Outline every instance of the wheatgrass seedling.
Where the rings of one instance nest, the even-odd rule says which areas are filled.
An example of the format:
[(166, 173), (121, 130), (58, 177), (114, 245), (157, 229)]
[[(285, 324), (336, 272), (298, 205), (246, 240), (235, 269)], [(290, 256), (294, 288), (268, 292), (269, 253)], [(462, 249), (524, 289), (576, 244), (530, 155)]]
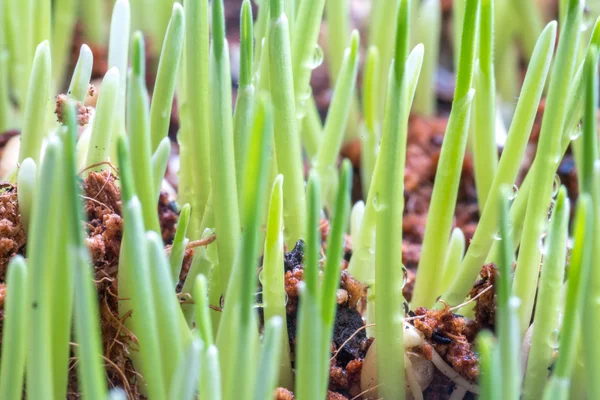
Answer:
[(190, 240), (186, 236), (189, 224), (191, 208), (189, 204), (186, 204), (181, 207), (177, 224), (177, 228), (169, 256), (169, 260), (171, 271), (171, 277), (174, 283), (178, 283), (182, 267), (182, 265), (186, 247)]
[(80, 47), (78, 59), (70, 83), (67, 93), (69, 97), (83, 104), (88, 94), (93, 65), (93, 54), (91, 50), (87, 45), (84, 44)]
[(185, 202), (189, 202), (192, 208), (192, 213), (190, 231), (190, 236), (194, 241), (202, 235), (200, 224), (208, 199), (211, 186), (211, 168), (210, 131), (209, 72), (209, 13), (207, 0), (185, 0), (185, 38), (184, 49), (185, 71), (183, 80), (185, 89), (184, 102), (181, 106), (181, 128), (185, 133), (180, 132), (181, 156), (182, 171), (189, 175), (181, 175), (181, 192), (185, 197)]
[[(112, 67), (105, 75), (102, 82), (98, 98), (91, 136), (87, 154), (86, 165), (93, 165), (102, 163), (108, 160), (112, 144), (112, 140), (114, 124), (114, 120), (116, 116), (119, 93), (120, 75), (119, 71), (116, 67)], [(104, 165), (99, 165), (98, 169), (108, 168)]]
[[(284, 287), (284, 277), (281, 273), (281, 263), (284, 257), (283, 222), (283, 194), (282, 190), (283, 176), (278, 174), (273, 185), (269, 205), (266, 233), (263, 256), (263, 263), (260, 278), (263, 288), (263, 310), (265, 320), (269, 320), (276, 316), (286, 319), (286, 295)], [(293, 372), (291, 367), (290, 350), (287, 325), (283, 325), (281, 333), (281, 354), (279, 360), (279, 383), (285, 388), (293, 388)]]
[(492, 333), (484, 329), (477, 337), (477, 347), (480, 357), (480, 385), (481, 389), (480, 398), (488, 400), (502, 400), (500, 389), (501, 385), (501, 375), (495, 372), (500, 368), (500, 363), (498, 357), (498, 346)]
[(75, 145), (77, 133), (77, 126), (75, 120), (75, 111), (72, 104), (67, 104), (65, 111), (67, 123), (67, 133), (64, 137), (65, 153), (65, 194), (67, 204), (65, 208), (70, 214), (68, 220), (69, 237), (68, 248), (70, 255), (69, 261), (73, 263), (74, 277), (73, 317), (74, 336), (77, 343), (75, 353), (79, 359), (78, 368), (78, 378), (81, 385), (82, 395), (89, 398), (106, 398), (107, 386), (104, 379), (100, 327), (99, 320), (98, 301), (92, 276), (92, 269), (89, 252), (85, 244), (80, 224), (83, 219), (83, 209), (80, 198), (80, 189), (76, 175)]
[[(7, 29), (0, 29), (0, 132), (7, 130), (12, 122), (10, 118), (12, 111), (12, 106), (10, 102), (9, 73), (9, 60), (10, 54), (8, 48), (6, 34)], [(0, 8), (0, 22), (4, 24), (5, 18), (5, 9), (4, 4)]]
[(378, 141), (381, 134), (381, 130), (377, 106), (379, 77), (379, 53), (376, 47), (369, 47), (363, 73), (362, 104), (364, 123), (363, 131), (361, 135), (361, 181), (363, 185), (363, 195), (366, 199), (371, 183), (371, 178), (374, 172), (378, 149)]
[(577, 346), (581, 333), (582, 310), (584, 309), (586, 281), (589, 277), (592, 251), (593, 225), (591, 197), (586, 193), (582, 193), (579, 197), (576, 210), (574, 230), (574, 243), (569, 270), (567, 274), (567, 289), (563, 320), (559, 344), (560, 351), (553, 369), (553, 373), (545, 387), (543, 399), (567, 399), (569, 394), (570, 382), (577, 353)]
[(5, 18), (2, 24), (6, 26), (6, 34), (7, 48), (9, 52), (9, 64), (10, 82), (14, 82), (15, 86), (14, 91), (16, 102), (21, 109), (26, 105), (28, 93), (28, 87), (34, 55), (37, 43), (33, 42), (33, 27), (34, 23), (31, 11), (33, 0), (7, 0), (4, 4), (6, 5), (5, 12)]
[(264, 330), (264, 334), (262, 342), (262, 351), (260, 356), (258, 369), (260, 372), (257, 376), (256, 382), (254, 386), (254, 400), (271, 399), (277, 383), (279, 371), (277, 367), (280, 357), (283, 325), (283, 319), (277, 316), (266, 321)]
[(150, 110), (151, 150), (155, 152), (162, 139), (167, 137), (177, 76), (183, 45), (183, 40), (185, 31), (184, 24), (184, 15), (182, 6), (178, 3), (174, 3), (162, 46), (152, 97), (152, 101)]
[(301, 148), (294, 94), (293, 66), (297, 59), (293, 59), (289, 35), (289, 25), (288, 18), (283, 11), (282, 0), (270, 0), (270, 17), (268, 43), (270, 89), (273, 105), (275, 148), (278, 172), (286, 177), (283, 185), (284, 203), (284, 231), (286, 245), (291, 249), (296, 240), (304, 238), (306, 207)]
[(536, 309), (534, 319), (531, 345), (528, 357), (523, 389), (523, 399), (528, 400), (538, 399), (542, 397), (544, 388), (547, 382), (549, 373), (548, 369), (552, 365), (555, 342), (559, 331), (559, 317), (561, 313), (561, 296), (556, 295), (561, 292), (563, 286), (568, 234), (568, 218), (570, 210), (570, 203), (566, 195), (566, 191), (563, 186), (558, 193), (555, 207), (549, 229), (548, 236), (544, 244), (545, 248), (544, 257), (539, 284)]
[(252, 77), (253, 53), (253, 34), (252, 11), (249, 0), (245, 0), (242, 4), (240, 22), (240, 54), (239, 77), (238, 88), (233, 118), (235, 161), (236, 180), (238, 194), (242, 189), (244, 158), (248, 141), (251, 133), (253, 118), (254, 103), (256, 92)]
[[(105, 3), (101, 0), (89, 0), (87, 1), (80, 2), (80, 16), (85, 26), (86, 38), (91, 43), (100, 45), (106, 43), (107, 37), (107, 30), (106, 23), (108, 19), (105, 10)], [(124, 3), (128, 1), (121, 1)]]
[(340, 151), (354, 96), (354, 91), (358, 67), (358, 58), (359, 36), (358, 31), (353, 31), (350, 46), (346, 49), (331, 103), (320, 145), (316, 156), (313, 162), (313, 166), (319, 175), (325, 201), (328, 205), (332, 204), (337, 185), (337, 173), (335, 164)]
[(168, 398), (186, 400), (194, 400), (197, 396), (197, 390), (201, 368), (206, 366), (202, 365), (202, 352), (204, 348), (204, 343), (197, 338), (192, 341), (190, 345), (182, 355), (173, 376), (173, 381)]
[(71, 50), (71, 44), (73, 39), (78, 9), (76, 0), (59, 0), (52, 3), (51, 45), (53, 57), (52, 60), (52, 93), (57, 92), (64, 82), (66, 71), (66, 66), (68, 63)]
[(210, 152), (211, 188), (214, 202), (220, 206), (214, 209), (215, 223), (221, 280), (224, 287), (228, 284), (234, 265), (234, 257), (240, 236), (240, 208), (238, 204), (238, 196), (235, 172), (235, 158), (233, 140), (233, 130), (230, 68), (228, 43), (225, 37), (225, 24), (222, 0), (212, 1), (212, 38), (210, 58), (210, 92), (213, 97), (210, 103), (211, 122), (210, 127)]
[(135, 32), (132, 42), (132, 68), (129, 73), (127, 104), (127, 133), (131, 143), (131, 161), (135, 187), (141, 203), (144, 220), (144, 225), (147, 229), (160, 233), (160, 228), (156, 211), (156, 201), (154, 179), (151, 164), (151, 145), (148, 96), (145, 81), (145, 61), (144, 40), (141, 32)]
[(6, 283), (8, 288), (4, 302), (4, 308), (5, 316), (3, 321), (2, 342), (2, 358), (0, 364), (0, 393), (2, 398), (8, 400), (19, 400), (22, 395), (27, 349), (27, 318), (21, 317), (27, 313), (27, 303), (28, 269), (25, 260), (20, 256), (16, 256), (11, 261), (7, 269)]
[(424, 57), (421, 79), (416, 92), (413, 111), (417, 114), (427, 117), (435, 116), (437, 107), (436, 96), (436, 77), (439, 61), (440, 39), (442, 20), (442, 13), (440, 0), (425, 0), (416, 8), (414, 21), (415, 25), (416, 35), (415, 39), (421, 41), (426, 49)]
[(475, 181), (478, 202), (480, 210), (484, 208), (498, 165), (498, 153), (496, 143), (496, 93), (494, 63), (494, 0), (482, 0), (480, 10), (478, 50), (478, 61), (476, 65), (474, 85), (476, 92), (473, 104), (473, 125), (475, 130), (473, 137), (473, 150)]
[(413, 297), (411, 301), (413, 305), (431, 307), (438, 295), (439, 279), (435, 278), (438, 268), (443, 264), (455, 206), (458, 187), (466, 145), (472, 100), (474, 92), (471, 88), (473, 78), (479, 16), (480, 0), (467, 0), (464, 14), (470, 17), (465, 19), (462, 34), (460, 57), (452, 111), (450, 115), (440, 155), (423, 242), (422, 254), (419, 264)]
[(18, 162), (30, 157), (35, 163), (39, 162), (43, 139), (45, 135), (44, 125), (46, 116), (46, 111), (49, 100), (51, 76), (51, 63), (50, 46), (48, 41), (44, 41), (37, 46), (34, 59), (33, 64), (25, 108), (24, 119), (24, 123), (22, 128), (21, 143)]
[[(552, 58), (556, 33), (556, 23), (550, 22), (539, 38), (526, 75), (522, 91), (499, 163), (490, 191), (490, 196), (498, 196), (501, 185), (513, 185), (517, 176), (519, 165), (513, 160), (522, 160), (524, 155)], [(442, 297), (450, 304), (460, 304), (467, 295), (478, 275), (491, 247), (494, 243), (494, 236), (497, 231), (498, 209), (492, 204), (483, 207), (475, 234), (465, 255), (459, 271)], [(517, 203), (527, 195), (523, 186), (514, 200), (511, 210), (511, 219), (513, 236), (519, 235), (516, 226), (519, 222), (512, 212), (515, 208)]]
[(575, 71), (575, 65), (576, 53), (579, 41), (579, 32), (582, 14), (582, 3), (578, 0), (570, 0), (564, 25), (561, 29), (561, 33), (557, 47), (557, 54), (550, 82), (545, 111), (538, 146), (536, 158), (540, 157), (540, 163), (531, 170), (533, 187), (530, 192), (528, 202), (513, 288), (514, 294), (521, 300), (520, 317), (521, 334), (523, 334), (529, 325), (533, 307), (538, 277), (538, 268), (541, 258), (538, 242), (547, 222), (548, 205), (551, 197), (553, 177), (561, 154), (560, 144), (562, 130), (565, 124), (569, 79), (564, 79), (562, 75), (571, 76)]
[(444, 261), (442, 282), (439, 291), (443, 293), (452, 282), (454, 277), (458, 275), (463, 257), (465, 253), (465, 237), (463, 231), (458, 227), (453, 229), (447, 249), (446, 257)]
[(151, 161), (153, 182), (154, 198), (158, 201), (162, 188), (163, 178), (165, 175), (170, 157), (171, 149), (171, 142), (169, 138), (165, 136), (161, 141), (154, 154), (152, 154)]
[[(116, 117), (114, 120), (113, 136), (126, 132), (126, 100), (128, 88), (127, 85), (127, 78), (129, 50), (130, 26), (130, 17), (131, 13), (129, 0), (116, 0), (113, 9), (111, 20), (108, 53), (108, 68), (117, 67), (120, 75), (119, 94), (117, 105)], [(95, 3), (100, 1), (93, 0)]]

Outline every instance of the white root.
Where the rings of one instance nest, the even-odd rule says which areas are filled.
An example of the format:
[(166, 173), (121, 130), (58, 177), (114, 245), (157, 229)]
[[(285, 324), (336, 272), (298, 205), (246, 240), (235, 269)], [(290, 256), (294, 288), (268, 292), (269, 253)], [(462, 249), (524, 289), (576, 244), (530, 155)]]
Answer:
[(423, 400), (423, 390), (420, 385), (415, 375), (415, 371), (414, 371), (412, 363), (409, 356), (406, 353), (404, 357), (405, 361), (406, 384), (414, 400)]
[(432, 357), (432, 361), (436, 368), (452, 381), (459, 386), (463, 387), (469, 391), (475, 394), (479, 394), (479, 389), (478, 385), (469, 382), (444, 361), (437, 351), (433, 348)]

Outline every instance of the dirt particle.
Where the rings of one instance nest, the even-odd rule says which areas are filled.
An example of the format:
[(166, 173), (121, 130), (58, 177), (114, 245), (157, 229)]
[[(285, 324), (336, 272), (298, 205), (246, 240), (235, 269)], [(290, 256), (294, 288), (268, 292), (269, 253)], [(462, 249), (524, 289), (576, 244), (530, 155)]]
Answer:
[(18, 204), (17, 188), (10, 184), (0, 182), (0, 282), (5, 280), (6, 269), (11, 258), (18, 254), (23, 254), (27, 241), (27, 237), (23, 226), (21, 220)]
[(470, 295), (471, 298), (478, 296), (475, 302), (474, 312), (477, 325), (481, 328), (493, 329), (495, 325), (496, 304), (497, 298), (496, 293), (494, 289), (488, 289), (492, 286), (495, 287), (498, 274), (498, 270), (494, 264), (487, 264), (482, 267), (480, 274), (480, 278), (476, 281), (471, 290)]
[(295, 400), (295, 397), (293, 393), (287, 389), (286, 389), (282, 387), (278, 387), (275, 391), (274, 400)]

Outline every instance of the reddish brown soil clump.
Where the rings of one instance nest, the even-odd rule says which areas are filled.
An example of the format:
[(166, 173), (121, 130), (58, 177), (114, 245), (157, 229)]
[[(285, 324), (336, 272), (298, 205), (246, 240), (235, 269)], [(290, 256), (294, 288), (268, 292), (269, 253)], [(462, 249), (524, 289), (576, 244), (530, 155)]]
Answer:
[(423, 350), (423, 354), (427, 357), (431, 354), (426, 347), (430, 345), (459, 373), (468, 380), (475, 381), (479, 374), (478, 360), (471, 347), (471, 343), (468, 336), (471, 336), (472, 330), (464, 318), (452, 313), (448, 307), (442, 310), (430, 310), (420, 307), (415, 310), (416, 316), (424, 316), (423, 318), (414, 320), (414, 326), (423, 333), (428, 343)]
[(18, 204), (17, 191), (16, 187), (8, 183), (4, 183), (0, 182), (0, 282), (5, 280), (6, 269), (11, 258), (16, 255), (23, 253), (27, 240), (26, 233), (22, 224)]
[(495, 325), (496, 303), (496, 292), (494, 288), (496, 284), (498, 273), (496, 266), (493, 264), (487, 264), (483, 266), (480, 275), (480, 279), (476, 281), (470, 293), (472, 299), (479, 295), (475, 301), (474, 313), (477, 325), (481, 328), (493, 329)]

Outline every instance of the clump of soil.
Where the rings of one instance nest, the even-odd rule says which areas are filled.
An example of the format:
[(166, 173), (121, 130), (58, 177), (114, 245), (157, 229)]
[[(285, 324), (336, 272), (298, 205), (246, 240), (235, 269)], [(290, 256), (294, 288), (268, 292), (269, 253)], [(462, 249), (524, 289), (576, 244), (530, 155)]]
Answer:
[(27, 241), (27, 237), (22, 223), (18, 205), (17, 188), (9, 183), (5, 182), (0, 182), (0, 281), (4, 283), (5, 279), (6, 269), (11, 258), (18, 254), (23, 254)]
[[(88, 124), (90, 120), (92, 113), (92, 107), (85, 106), (78, 101), (75, 104), (76, 116), (77, 122), (79, 126), (84, 126)], [(55, 111), (56, 116), (59, 123), (65, 123), (64, 117), (64, 108), (68, 101), (69, 101), (69, 97), (65, 94), (60, 94), (56, 96), (55, 104), (56, 102)]]
[(475, 324), (466, 320), (462, 317), (455, 314), (447, 306), (442, 310), (430, 310), (420, 307), (415, 310), (415, 315), (422, 318), (417, 318), (413, 320), (413, 324), (424, 336), (427, 342), (422, 348), (422, 353), (427, 359), (431, 360), (432, 354), (431, 347), (433, 347), (447, 363), (453, 367), (459, 374), (471, 382), (475, 381), (479, 374), (478, 359), (472, 348), (473, 341), (476, 333)]
[(497, 298), (495, 289), (498, 276), (498, 270), (494, 264), (487, 264), (482, 267), (480, 274), (480, 278), (475, 283), (470, 293), (470, 298), (473, 299), (476, 297), (474, 310), (475, 320), (479, 328), (485, 328), (493, 330), (495, 325), (495, 321)]

